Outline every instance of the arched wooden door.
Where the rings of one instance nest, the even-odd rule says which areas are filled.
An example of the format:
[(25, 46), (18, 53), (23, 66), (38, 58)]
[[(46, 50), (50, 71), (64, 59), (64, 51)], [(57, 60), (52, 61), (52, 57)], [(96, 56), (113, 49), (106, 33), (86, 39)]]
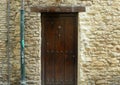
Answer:
[(42, 54), (42, 85), (76, 85), (77, 81), (77, 46), (77, 24), (78, 20), (77, 19), (78, 17), (77, 13), (42, 13), (41, 17), (42, 21), (42, 50), (41, 48)]

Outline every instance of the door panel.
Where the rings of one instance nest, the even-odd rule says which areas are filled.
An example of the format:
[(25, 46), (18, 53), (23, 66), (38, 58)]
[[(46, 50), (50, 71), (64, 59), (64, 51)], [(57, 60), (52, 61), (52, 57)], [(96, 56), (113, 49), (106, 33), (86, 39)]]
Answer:
[(42, 13), (42, 50), (41, 48), (42, 54), (42, 85), (76, 85), (77, 79), (77, 75), (76, 77), (77, 71), (77, 13)]

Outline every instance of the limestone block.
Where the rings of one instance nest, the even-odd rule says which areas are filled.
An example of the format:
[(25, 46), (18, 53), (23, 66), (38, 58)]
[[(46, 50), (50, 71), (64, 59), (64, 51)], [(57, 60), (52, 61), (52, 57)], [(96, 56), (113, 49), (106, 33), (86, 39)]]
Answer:
[(98, 85), (107, 84), (107, 80), (97, 80), (96, 83)]

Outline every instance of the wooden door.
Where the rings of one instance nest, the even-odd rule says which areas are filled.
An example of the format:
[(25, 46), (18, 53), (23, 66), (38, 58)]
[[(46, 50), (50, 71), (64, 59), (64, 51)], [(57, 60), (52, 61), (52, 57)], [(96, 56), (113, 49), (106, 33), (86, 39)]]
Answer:
[(42, 50), (41, 48), (42, 54), (42, 85), (76, 85), (77, 79), (77, 44), (77, 13), (42, 13)]

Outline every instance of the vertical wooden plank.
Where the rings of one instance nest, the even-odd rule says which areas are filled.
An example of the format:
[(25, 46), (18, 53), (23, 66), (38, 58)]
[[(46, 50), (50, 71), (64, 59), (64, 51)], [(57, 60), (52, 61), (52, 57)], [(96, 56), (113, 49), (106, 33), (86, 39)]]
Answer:
[(65, 85), (73, 85), (75, 81), (74, 79), (75, 77), (74, 72), (75, 74), (74, 62), (74, 58), (76, 58), (72, 56), (75, 56), (74, 52), (75, 54), (74, 50), (75, 51), (74, 47), (75, 49), (74, 44), (75, 40), (74, 39), (74, 29), (75, 31), (74, 25), (74, 21), (73, 23), (74, 18), (69, 16), (67, 17), (65, 17), (65, 22), (64, 20), (65, 26)]
[(55, 33), (55, 31), (54, 24), (55, 26), (54, 19), (53, 18), (47, 17), (46, 18), (46, 24), (44, 24), (45, 26), (44, 33), (45, 41), (44, 45), (45, 43), (44, 47), (45, 45), (45, 55), (47, 55), (43, 57), (45, 57), (45, 81), (46, 85), (50, 85), (54, 84), (54, 74), (55, 76), (54, 69), (54, 59), (55, 57), (53, 53), (54, 53), (55, 47), (55, 35), (54, 37)]
[(42, 25), (41, 34), (41, 40), (42, 38), (41, 45), (41, 84), (44, 85), (46, 84), (44, 84), (45, 82), (44, 83), (45, 79), (44, 77), (46, 76), (43, 74), (45, 74), (44, 70), (45, 68), (44, 55), (44, 26), (45, 20), (44, 19), (44, 15), (45, 14), (41, 13), (41, 27)]
[(64, 28), (63, 23), (61, 19), (61, 17), (59, 17), (59, 13), (55, 18), (59, 19), (56, 21), (56, 33), (55, 37), (56, 36), (55, 40), (55, 44), (56, 50), (55, 48), (56, 53), (55, 58), (55, 85), (63, 85), (64, 79)]

